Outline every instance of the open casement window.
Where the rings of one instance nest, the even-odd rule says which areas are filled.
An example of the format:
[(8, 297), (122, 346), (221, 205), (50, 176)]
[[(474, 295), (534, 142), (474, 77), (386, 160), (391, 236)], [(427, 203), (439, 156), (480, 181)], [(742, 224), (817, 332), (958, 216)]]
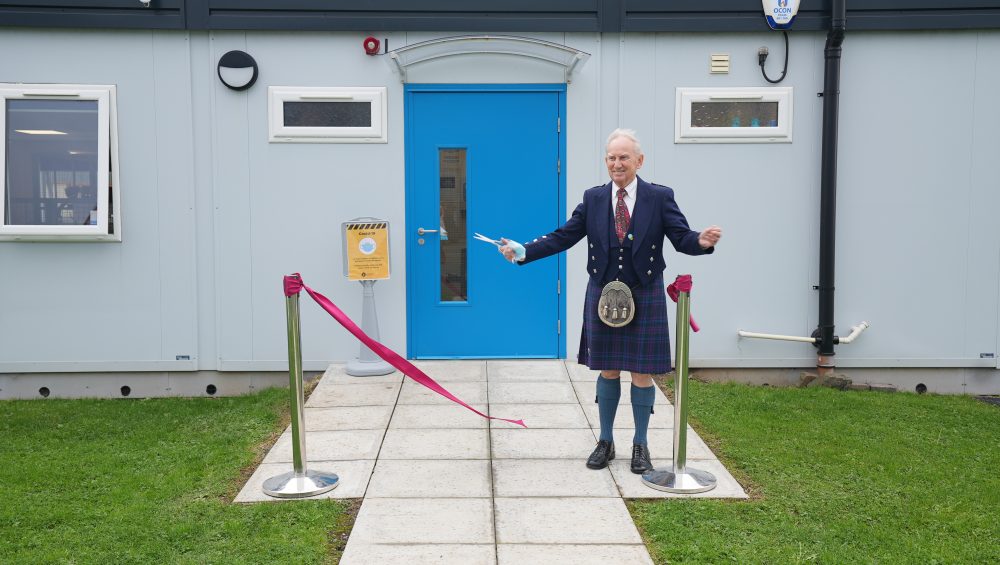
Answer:
[(272, 86), (268, 88), (269, 110), (269, 142), (277, 143), (387, 143), (387, 106), (386, 87), (292, 87)]
[(0, 84), (0, 133), (2, 196), (0, 203), (0, 240), (120, 241), (117, 142), (114, 86), (33, 84)]

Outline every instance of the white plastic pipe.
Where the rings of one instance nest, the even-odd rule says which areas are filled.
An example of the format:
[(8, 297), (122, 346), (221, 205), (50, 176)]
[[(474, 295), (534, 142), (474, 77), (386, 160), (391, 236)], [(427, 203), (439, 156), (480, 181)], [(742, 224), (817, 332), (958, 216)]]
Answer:
[(839, 339), (839, 344), (849, 344), (865, 330), (870, 327), (870, 323), (866, 321), (862, 321), (859, 325), (852, 327), (852, 331), (847, 337), (843, 337)]
[[(780, 340), (810, 343), (816, 343), (818, 338), (810, 337), (757, 333), (738, 330), (739, 337), (762, 339)], [(862, 321), (861, 323), (853, 327), (849, 336), (837, 338), (837, 344), (849, 344), (861, 334), (865, 330), (870, 327), (870, 323), (866, 321)]]
[(792, 341), (812, 343), (816, 343), (816, 338), (810, 337), (794, 336), (773, 334), (769, 334), (750, 332), (739, 330), (737, 334), (741, 337), (777, 340)]

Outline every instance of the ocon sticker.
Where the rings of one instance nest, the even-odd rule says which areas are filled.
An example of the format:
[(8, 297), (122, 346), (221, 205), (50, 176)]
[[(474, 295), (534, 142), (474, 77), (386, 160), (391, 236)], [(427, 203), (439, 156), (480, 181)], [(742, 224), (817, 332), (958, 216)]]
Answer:
[(763, 10), (768, 24), (772, 29), (779, 30), (786, 30), (791, 28), (797, 13), (799, 6), (799, 0), (762, 0)]

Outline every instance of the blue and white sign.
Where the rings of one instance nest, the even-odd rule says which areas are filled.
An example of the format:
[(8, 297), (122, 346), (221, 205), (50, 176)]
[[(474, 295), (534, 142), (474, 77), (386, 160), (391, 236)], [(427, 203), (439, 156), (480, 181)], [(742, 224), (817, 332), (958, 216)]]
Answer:
[(791, 28), (797, 13), (799, 6), (799, 0), (762, 0), (763, 8), (767, 22), (772, 29), (779, 30), (786, 30)]

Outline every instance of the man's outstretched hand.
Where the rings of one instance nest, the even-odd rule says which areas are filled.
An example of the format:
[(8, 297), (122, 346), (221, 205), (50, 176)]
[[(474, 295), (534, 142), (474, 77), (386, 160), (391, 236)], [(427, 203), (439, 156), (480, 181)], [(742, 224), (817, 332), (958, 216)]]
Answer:
[(523, 246), (517, 242), (505, 238), (501, 238), (501, 243), (503, 244), (499, 249), (506, 259), (512, 263), (524, 260), (525, 256), (525, 250)]
[(702, 249), (707, 249), (715, 246), (722, 237), (722, 231), (720, 227), (713, 225), (703, 231), (699, 235), (698, 242)]

